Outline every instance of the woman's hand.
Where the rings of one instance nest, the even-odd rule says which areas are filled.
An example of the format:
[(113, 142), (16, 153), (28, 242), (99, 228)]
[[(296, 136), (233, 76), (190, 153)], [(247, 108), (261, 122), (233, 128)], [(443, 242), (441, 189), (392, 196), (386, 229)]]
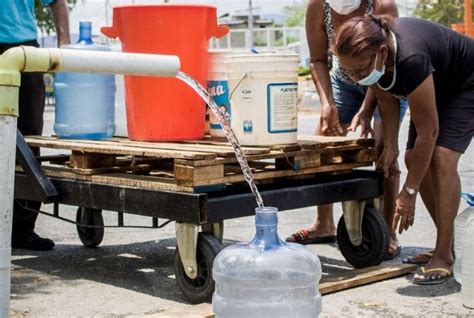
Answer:
[(344, 131), (339, 121), (338, 110), (335, 105), (328, 105), (326, 106), (322, 106), (321, 112), (320, 123), (321, 134), (328, 136), (340, 136), (344, 135)]
[(383, 171), (385, 178), (391, 178), (400, 176), (400, 172), (397, 159), (399, 153), (397, 149), (389, 147), (384, 147), (384, 149), (376, 164), (377, 169)]
[(396, 232), (397, 228), (400, 235), (403, 231), (407, 231), (409, 227), (413, 225), (414, 221), (414, 217), (416, 202), (416, 194), (410, 195), (403, 189), (397, 197), (396, 202), (396, 208), (393, 226), (393, 228)]
[(354, 117), (348, 129), (348, 131), (355, 132), (360, 125), (361, 128), (360, 137), (365, 138), (369, 136), (373, 136), (374, 132), (371, 126), (371, 118), (364, 113), (362, 112), (358, 112)]

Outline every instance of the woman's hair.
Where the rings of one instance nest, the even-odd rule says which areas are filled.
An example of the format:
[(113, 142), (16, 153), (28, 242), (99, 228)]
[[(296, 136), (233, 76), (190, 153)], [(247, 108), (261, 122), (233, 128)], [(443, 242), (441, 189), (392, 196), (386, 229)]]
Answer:
[(352, 56), (359, 55), (363, 52), (376, 52), (382, 43), (384, 44), (391, 31), (393, 23), (393, 18), (388, 15), (379, 16), (370, 14), (365, 16), (355, 17), (343, 23), (340, 27), (336, 35), (335, 42), (333, 48), (334, 53), (338, 56)]

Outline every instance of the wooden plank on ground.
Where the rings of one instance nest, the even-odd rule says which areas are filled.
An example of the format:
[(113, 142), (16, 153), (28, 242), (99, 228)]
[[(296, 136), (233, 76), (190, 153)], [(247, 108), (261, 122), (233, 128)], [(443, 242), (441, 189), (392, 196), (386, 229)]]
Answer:
[(391, 265), (390, 262), (382, 265), (359, 269), (344, 271), (339, 276), (327, 276), (322, 279), (320, 283), (320, 293), (323, 295), (343, 290), (376, 282), (391, 278), (405, 275), (416, 270), (417, 266), (410, 264), (401, 264)]
[(73, 140), (59, 139), (51, 137), (38, 137), (26, 137), (25, 139), (30, 146), (37, 147), (41, 147), (57, 149), (67, 149), (75, 151), (119, 155), (128, 155), (159, 158), (172, 158), (198, 160), (206, 160), (215, 159), (217, 156), (213, 153), (196, 152), (180, 150), (157, 149), (153, 148), (147, 148), (132, 146), (127, 146), (116, 144), (105, 144), (98, 141), (91, 141), (81, 142), (77, 140)]

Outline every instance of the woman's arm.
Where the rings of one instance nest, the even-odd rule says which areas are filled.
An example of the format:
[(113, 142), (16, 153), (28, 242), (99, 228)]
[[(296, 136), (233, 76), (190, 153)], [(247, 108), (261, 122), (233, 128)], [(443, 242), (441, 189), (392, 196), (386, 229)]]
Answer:
[(373, 131), (371, 127), (371, 120), (377, 104), (377, 100), (375, 96), (370, 87), (369, 87), (367, 91), (360, 109), (354, 117), (352, 121), (350, 126), (348, 127), (348, 131), (355, 131), (361, 125), (361, 131), (360, 136), (366, 138), (369, 134), (373, 134)]
[(400, 173), (397, 163), (398, 153), (399, 155), (398, 140), (400, 110), (399, 101), (391, 94), (380, 89), (374, 84), (371, 88), (377, 100), (382, 121), (384, 146), (384, 150), (377, 163), (377, 167), (384, 172), (385, 177), (397, 177)]
[(331, 82), (329, 73), (328, 60), (328, 40), (326, 32), (324, 28), (324, 12), (322, 0), (310, 0), (307, 5), (306, 18), (306, 30), (307, 38), (310, 54), (310, 65), (311, 75), (320, 99), (321, 105), (321, 134), (327, 134), (333, 129), (335, 135), (342, 135), (343, 131), (339, 122), (338, 111), (333, 98)]
[(50, 5), (53, 20), (56, 30), (58, 41), (58, 45), (59, 47), (66, 44), (70, 44), (69, 22), (68, 15), (68, 8), (65, 0), (57, 0)]
[(439, 128), (433, 77), (431, 74), (413, 91), (408, 96), (408, 100), (411, 113), (411, 118), (416, 129), (417, 135), (414, 146), (410, 154), (410, 165), (404, 187), (396, 199), (396, 209), (393, 227), (401, 234), (405, 230), (413, 225), (416, 202), (416, 195), (407, 192), (405, 187), (417, 190), (419, 190), (422, 181), (429, 167), (432, 157), (438, 133)]

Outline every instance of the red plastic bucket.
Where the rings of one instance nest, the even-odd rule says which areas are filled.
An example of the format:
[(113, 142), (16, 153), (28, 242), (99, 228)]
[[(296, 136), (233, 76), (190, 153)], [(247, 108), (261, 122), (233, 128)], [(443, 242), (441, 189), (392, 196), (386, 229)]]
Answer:
[[(195, 78), (202, 85), (206, 86), (208, 67), (208, 42), (211, 37), (223, 37), (228, 31), (228, 27), (217, 25), (216, 8), (212, 6), (202, 5), (190, 5), (161, 4), (157, 5), (130, 5), (113, 7), (113, 26), (101, 28), (102, 33), (111, 38), (120, 38), (123, 52), (166, 54), (179, 56), (181, 63), (181, 70)], [(201, 98), (188, 86), (176, 78), (168, 78), (125, 76), (125, 85), (128, 133), (130, 139), (148, 141), (175, 141), (189, 139), (200, 139), (204, 137), (205, 106)]]

